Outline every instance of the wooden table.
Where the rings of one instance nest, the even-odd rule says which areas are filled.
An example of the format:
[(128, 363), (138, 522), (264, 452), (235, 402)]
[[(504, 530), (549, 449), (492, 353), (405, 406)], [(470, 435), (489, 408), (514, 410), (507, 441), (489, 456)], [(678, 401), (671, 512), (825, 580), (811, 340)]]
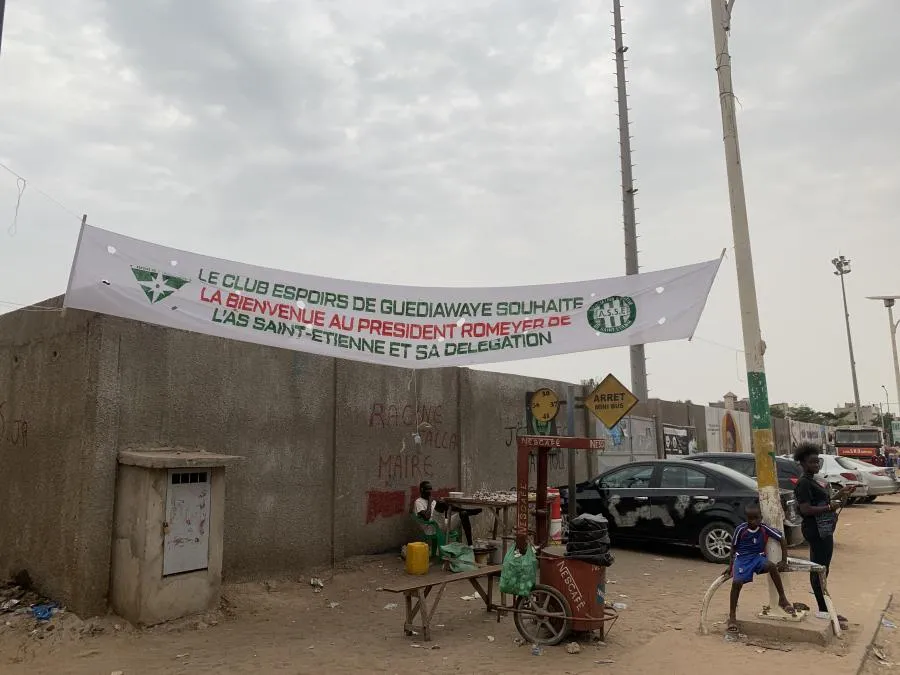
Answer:
[[(455, 498), (445, 497), (442, 501), (450, 507), (460, 510), (468, 508), (477, 508), (490, 511), (494, 516), (491, 539), (495, 540), (500, 539), (501, 543), (501, 563), (505, 558), (508, 551), (510, 538), (509, 536), (510, 530), (509, 515), (510, 509), (516, 509), (516, 500), (490, 500), (464, 496)], [(445, 522), (445, 541), (449, 541), (450, 517), (446, 517)], [(501, 605), (505, 604), (505, 594), (501, 594), (500, 599)], [(501, 616), (498, 612), (498, 621)], [(502, 532), (500, 528), (502, 520)]]
[[(509, 519), (509, 510), (516, 508), (516, 502), (507, 500), (487, 500), (464, 496), (460, 498), (445, 498), (441, 500), (450, 507), (460, 510), (471, 508), (478, 508), (491, 511), (494, 517), (491, 538), (495, 540), (510, 532)], [(449, 535), (450, 519), (449, 517), (445, 519), (445, 541)], [(505, 539), (502, 543), (502, 555), (504, 558), (507, 551)], [(503, 526), (502, 535), (500, 529), (501, 520)]]

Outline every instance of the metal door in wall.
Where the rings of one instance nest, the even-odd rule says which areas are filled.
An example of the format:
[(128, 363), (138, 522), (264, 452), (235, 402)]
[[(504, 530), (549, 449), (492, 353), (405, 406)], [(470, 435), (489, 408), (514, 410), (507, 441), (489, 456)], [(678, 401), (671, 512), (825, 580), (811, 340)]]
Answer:
[(208, 568), (209, 552), (210, 492), (209, 471), (192, 471), (174, 470), (169, 472), (166, 500), (166, 520), (164, 542), (163, 571), (164, 576)]

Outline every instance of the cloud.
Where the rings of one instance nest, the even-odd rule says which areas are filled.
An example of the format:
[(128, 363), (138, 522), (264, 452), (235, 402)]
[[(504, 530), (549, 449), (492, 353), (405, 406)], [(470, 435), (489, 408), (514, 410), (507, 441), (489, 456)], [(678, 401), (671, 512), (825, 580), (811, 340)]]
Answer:
[[(133, 236), (228, 258), (322, 275), (416, 285), (540, 283), (620, 274), (624, 271), (610, 6), (582, 0), (478, 0), (444, 5), (403, 0), (120, 2), (110, 0), (33, 1), (8, 6), (0, 66), (0, 160), (28, 178), (14, 238), (0, 228), (1, 300), (31, 303), (63, 289), (82, 211), (96, 224)], [(857, 263), (848, 280), (864, 399), (877, 400), (891, 376), (883, 310), (863, 296), (900, 290), (896, 261), (900, 238), (895, 216), (900, 166), (895, 116), (900, 94), (893, 68), (900, 54), (892, 29), (900, 22), (900, 5), (882, 2), (738, 0), (733, 23), (732, 51), (758, 292), (773, 397), (828, 407), (849, 396), (850, 387), (839, 295), (827, 261), (840, 251)], [(642, 268), (654, 269), (711, 258), (732, 244), (708, 1), (627, 3), (624, 10)], [(720, 274), (695, 342), (648, 346), (651, 389), (666, 398), (718, 399), (725, 390), (746, 391), (732, 254)], [(614, 351), (503, 365), (503, 369), (578, 380), (612, 371), (627, 379), (627, 352)], [(18, 195), (14, 177), (0, 178), (0, 225), (12, 218)], [(74, 213), (61, 209), (37, 190), (48, 193)]]

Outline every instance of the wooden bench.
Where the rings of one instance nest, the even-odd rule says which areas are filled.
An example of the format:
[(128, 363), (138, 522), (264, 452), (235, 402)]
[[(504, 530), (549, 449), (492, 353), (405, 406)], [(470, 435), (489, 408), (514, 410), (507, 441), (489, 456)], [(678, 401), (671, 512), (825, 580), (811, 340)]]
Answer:
[[(407, 582), (384, 587), (383, 591), (391, 593), (403, 593), (405, 601), (405, 612), (404, 631), (406, 635), (413, 635), (415, 631), (420, 630), (425, 641), (431, 640), (431, 622), (444, 590), (447, 584), (460, 581), (469, 581), (477, 593), (485, 603), (487, 612), (494, 608), (492, 602), (493, 580), (501, 574), (502, 564), (482, 567), (473, 571), (448, 574), (428, 575), (412, 579)], [(434, 588), (438, 588), (429, 606), (427, 601)], [(421, 626), (415, 625), (414, 620), (417, 616), (421, 616)], [(487, 579), (487, 588), (482, 587), (480, 581), (483, 577)]]

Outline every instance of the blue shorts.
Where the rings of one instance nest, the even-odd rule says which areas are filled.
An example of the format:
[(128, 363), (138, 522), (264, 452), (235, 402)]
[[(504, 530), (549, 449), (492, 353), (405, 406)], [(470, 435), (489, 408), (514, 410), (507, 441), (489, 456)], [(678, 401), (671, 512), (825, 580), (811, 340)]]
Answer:
[(754, 575), (767, 573), (768, 560), (765, 554), (737, 556), (733, 564), (732, 577), (734, 582), (743, 584), (752, 582)]

